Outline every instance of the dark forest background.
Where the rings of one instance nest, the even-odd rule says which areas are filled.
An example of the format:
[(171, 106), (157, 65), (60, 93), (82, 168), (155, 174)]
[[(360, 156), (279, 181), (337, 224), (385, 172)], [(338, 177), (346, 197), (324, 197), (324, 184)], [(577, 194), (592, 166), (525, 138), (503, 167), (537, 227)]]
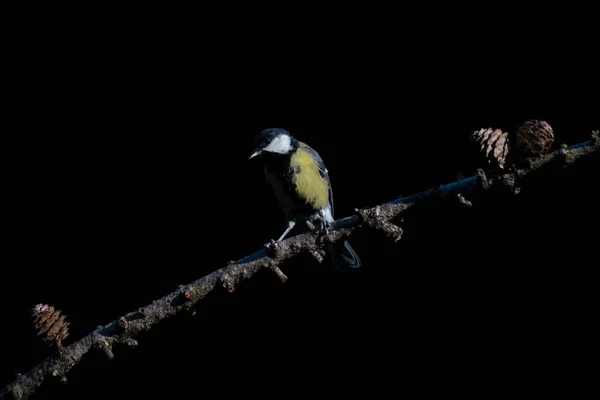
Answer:
[[(455, 180), (458, 172), (468, 177), (486, 163), (467, 137), (483, 126), (512, 130), (527, 118), (544, 119), (553, 126), (558, 145), (584, 142), (599, 125), (597, 94), (590, 80), (573, 74), (565, 84), (538, 68), (512, 70), (482, 68), (480, 54), (445, 54), (445, 45), (424, 54), (405, 46), (400, 54), (366, 49), (364, 68), (348, 53), (248, 60), (245, 55), (226, 50), (227, 59), (181, 44), (122, 40), (113, 46), (102, 46), (103, 40), (71, 42), (40, 37), (14, 61), (15, 75), (11, 75), (10, 126), (5, 128), (4, 162), (5, 236), (2, 267), (0, 386), (49, 356), (53, 350), (37, 339), (29, 312), (35, 303), (48, 303), (63, 311), (71, 325), (66, 345), (104, 324), (252, 252), (283, 231), (282, 217), (257, 163), (247, 161), (251, 136), (268, 127), (283, 127), (319, 151), (331, 174), (337, 219), (351, 214), (354, 208), (372, 206)], [(114, 361), (92, 352), (68, 374), (68, 386), (50, 380), (32, 398), (88, 399), (115, 395), (175, 398), (185, 394), (195, 397), (241, 395), (345, 394), (364, 389), (372, 396), (422, 387), (468, 390), (475, 381), (493, 392), (513, 382), (543, 383), (549, 377), (575, 373), (585, 380), (586, 370), (580, 367), (594, 340), (598, 298), (595, 281), (598, 249), (598, 156), (553, 174), (543, 175), (523, 188), (521, 195), (487, 194), (473, 198), (472, 209), (451, 201), (416, 210), (404, 217), (402, 241), (394, 244), (376, 232), (362, 230), (350, 239), (365, 265), (359, 270), (340, 275), (304, 256), (281, 267), (290, 279), (284, 284), (266, 270), (238, 286), (234, 294), (216, 290), (196, 306), (196, 315), (182, 314), (141, 335), (138, 348), (116, 347)]]

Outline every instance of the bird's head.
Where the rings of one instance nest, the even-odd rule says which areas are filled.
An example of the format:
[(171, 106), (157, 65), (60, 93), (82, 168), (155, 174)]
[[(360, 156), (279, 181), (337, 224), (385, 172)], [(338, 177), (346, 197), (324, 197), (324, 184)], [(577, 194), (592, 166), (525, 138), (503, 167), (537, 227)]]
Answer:
[(270, 128), (264, 130), (255, 136), (252, 142), (251, 148), (252, 153), (249, 158), (250, 159), (263, 154), (278, 154), (283, 155), (288, 154), (293, 151), (294, 147), (295, 139), (291, 137), (288, 131), (280, 128)]

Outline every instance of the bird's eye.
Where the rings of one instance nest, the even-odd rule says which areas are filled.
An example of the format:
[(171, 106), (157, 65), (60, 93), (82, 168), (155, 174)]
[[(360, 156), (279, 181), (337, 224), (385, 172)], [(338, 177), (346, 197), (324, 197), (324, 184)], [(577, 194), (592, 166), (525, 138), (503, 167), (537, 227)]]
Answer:
[(272, 140), (272, 138), (266, 138), (265, 140), (265, 144), (269, 144)]

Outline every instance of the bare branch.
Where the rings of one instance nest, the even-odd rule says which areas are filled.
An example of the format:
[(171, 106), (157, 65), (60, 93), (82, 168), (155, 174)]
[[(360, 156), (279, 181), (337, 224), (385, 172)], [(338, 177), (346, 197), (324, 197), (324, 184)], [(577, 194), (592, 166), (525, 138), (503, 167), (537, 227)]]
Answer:
[(86, 336), (60, 350), (17, 378), (0, 392), (0, 398), (22, 399), (30, 395), (50, 376), (64, 380), (67, 373), (92, 349), (102, 350), (110, 360), (114, 357), (113, 348), (115, 344), (136, 345), (135, 337), (142, 331), (147, 330), (159, 322), (184, 310), (188, 310), (219, 285), (232, 293), (236, 284), (250, 278), (261, 268), (266, 268), (274, 272), (283, 283), (288, 279), (278, 266), (302, 253), (309, 252), (318, 262), (322, 261), (324, 244), (341, 240), (350, 236), (358, 229), (369, 228), (379, 230), (394, 240), (400, 239), (403, 231), (396, 223), (405, 212), (417, 204), (452, 198), (466, 205), (471, 205), (466, 196), (470, 193), (498, 186), (518, 192), (517, 182), (543, 168), (570, 166), (579, 159), (598, 151), (600, 147), (598, 134), (594, 133), (592, 140), (572, 146), (563, 148), (535, 159), (528, 159), (525, 166), (486, 174), (481, 170), (474, 176), (424, 191), (410, 196), (402, 197), (375, 207), (356, 210), (356, 214), (334, 222), (326, 235), (320, 236), (311, 232), (294, 236), (245, 257), (186, 285), (182, 285), (174, 292), (142, 308), (119, 317), (105, 326), (101, 326)]

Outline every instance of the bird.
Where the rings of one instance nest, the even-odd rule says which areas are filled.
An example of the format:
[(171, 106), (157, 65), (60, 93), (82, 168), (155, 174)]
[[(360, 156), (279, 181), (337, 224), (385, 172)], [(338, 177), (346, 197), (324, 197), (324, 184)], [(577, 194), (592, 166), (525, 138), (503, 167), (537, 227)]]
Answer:
[[(288, 225), (276, 242), (281, 242), (297, 224), (312, 225), (318, 224), (321, 233), (326, 232), (334, 220), (334, 208), (332, 187), (328, 171), (319, 153), (307, 144), (296, 139), (286, 130), (282, 128), (266, 128), (252, 138), (250, 159), (261, 160), (263, 165), (266, 180), (273, 190), (277, 200), (285, 215)], [(362, 264), (361, 260), (347, 240), (335, 243), (328, 243), (326, 251), (336, 270), (345, 272), (349, 268), (359, 268)]]

